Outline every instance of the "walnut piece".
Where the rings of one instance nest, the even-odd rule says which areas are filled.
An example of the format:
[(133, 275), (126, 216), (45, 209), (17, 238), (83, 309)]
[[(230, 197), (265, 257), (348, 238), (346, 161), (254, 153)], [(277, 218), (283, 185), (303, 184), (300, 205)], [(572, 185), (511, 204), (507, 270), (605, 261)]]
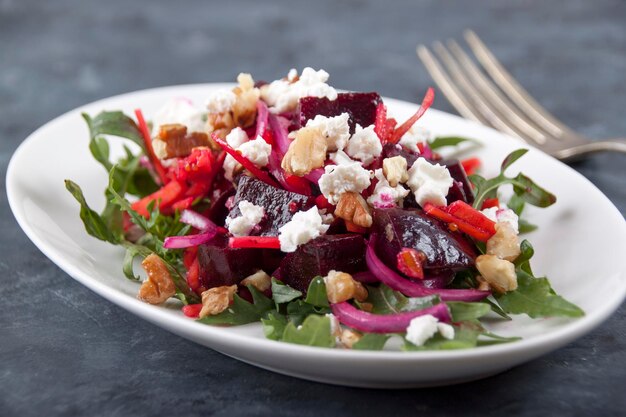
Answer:
[(167, 266), (159, 256), (155, 254), (151, 254), (143, 260), (142, 265), (147, 274), (147, 278), (142, 284), (139, 290), (138, 299), (147, 303), (154, 304), (161, 304), (176, 293), (176, 289)]
[(501, 259), (494, 255), (481, 255), (476, 258), (475, 264), (478, 270), (484, 279), (495, 292), (499, 293), (503, 293), (517, 289), (517, 278), (514, 264), (509, 261)]
[(490, 255), (494, 255), (501, 259), (513, 262), (521, 253), (520, 244), (517, 233), (509, 223), (505, 222), (498, 222), (495, 226), (496, 232), (486, 243), (486, 253)]
[(260, 95), (260, 90), (254, 87), (254, 81), (249, 73), (240, 73), (237, 78), (239, 85), (232, 90), (236, 96), (236, 100), (232, 108), (232, 113), (233, 119), (236, 125), (245, 128), (251, 126), (255, 120), (257, 112), (257, 105)]
[(280, 165), (287, 173), (299, 176), (303, 176), (309, 173), (312, 169), (323, 167), (326, 158), (327, 148), (327, 142), (319, 129), (310, 127), (305, 127), (300, 129), (296, 132), (295, 139), (290, 145)]
[(360, 302), (366, 301), (368, 293), (364, 286), (359, 282), (354, 280), (350, 274), (333, 270), (332, 269), (324, 279), (326, 286), (327, 297), (330, 303), (339, 303), (349, 300), (353, 298)]
[(208, 146), (210, 142), (208, 135), (202, 132), (195, 132), (187, 133), (187, 126), (180, 124), (167, 124), (160, 126), (158, 137), (153, 140), (153, 147), (157, 155), (160, 159), (164, 159), (184, 157), (189, 155), (193, 148), (201, 146)]
[(351, 329), (344, 329), (341, 334), (339, 338), (339, 342), (344, 348), (351, 349), (355, 343), (356, 343), (361, 339), (362, 335), (359, 333)]
[(199, 318), (203, 318), (209, 315), (216, 315), (226, 310), (232, 301), (233, 301), (234, 295), (237, 291), (237, 285), (230, 286), (225, 286), (215, 287), (201, 293), (203, 307), (199, 314)]
[(370, 209), (365, 200), (359, 193), (353, 192), (344, 192), (339, 198), (338, 203), (333, 214), (336, 216), (349, 221), (361, 227), (370, 227), (372, 224), (372, 218)]
[(242, 280), (240, 284), (244, 286), (252, 285), (258, 290), (262, 292), (267, 291), (271, 286), (271, 278), (266, 272), (262, 270), (258, 270), (257, 272), (249, 276)]
[(403, 183), (407, 181), (409, 177), (407, 167), (407, 162), (405, 158), (399, 155), (391, 158), (385, 158), (383, 161), (383, 174), (389, 183), (391, 187), (396, 187), (399, 183)]

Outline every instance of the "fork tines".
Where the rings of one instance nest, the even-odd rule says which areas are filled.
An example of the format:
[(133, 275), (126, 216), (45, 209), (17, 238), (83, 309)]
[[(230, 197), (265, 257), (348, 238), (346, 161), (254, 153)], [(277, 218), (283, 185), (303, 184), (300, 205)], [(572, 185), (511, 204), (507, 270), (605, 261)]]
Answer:
[(417, 46), (417, 53), (428, 71), (443, 93), (457, 110), (464, 117), (492, 127), (528, 142), (534, 142), (539, 145), (544, 145), (548, 140), (555, 139), (561, 140), (572, 132), (537, 103), (504, 68), (473, 31), (468, 30), (464, 34), (465, 39), (476, 59), (482, 65), (482, 70), (457, 42), (449, 39), (446, 45), (436, 41), (432, 46), (439, 59), (424, 45)]

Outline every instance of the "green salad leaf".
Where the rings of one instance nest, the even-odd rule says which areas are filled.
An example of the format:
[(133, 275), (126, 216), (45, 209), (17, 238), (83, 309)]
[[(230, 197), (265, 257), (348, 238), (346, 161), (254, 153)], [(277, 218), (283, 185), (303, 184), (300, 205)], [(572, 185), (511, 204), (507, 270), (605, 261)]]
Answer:
[(326, 290), (326, 286), (322, 277), (318, 276), (313, 278), (310, 284), (304, 301), (309, 304), (318, 307), (328, 307), (329, 305), (328, 298)]
[(274, 278), (272, 278), (271, 283), (272, 298), (277, 305), (287, 303), (301, 297), (303, 293), (289, 286)]
[(119, 235), (115, 234), (109, 227), (99, 214), (90, 208), (79, 185), (68, 179), (65, 182), (66, 188), (78, 202), (80, 205), (80, 217), (88, 234), (100, 240), (115, 244), (119, 244), (121, 239)]
[(367, 302), (372, 304), (372, 314), (389, 314), (410, 311), (418, 310), (433, 306), (439, 302), (438, 296), (418, 297), (405, 297), (402, 293), (393, 290), (385, 284), (381, 284), (378, 286), (367, 286), (368, 292), (368, 297)]
[(445, 303), (449, 308), (451, 313), (453, 322), (459, 322), (481, 318), (491, 311), (490, 305), (482, 302), (463, 302), (457, 301), (453, 302), (449, 301)]
[(458, 325), (454, 325), (455, 334), (453, 339), (445, 339), (441, 334), (437, 333), (431, 338), (425, 342), (423, 346), (417, 346), (405, 339), (405, 343), (402, 348), (403, 350), (408, 351), (439, 350), (451, 350), (472, 348), (477, 346), (478, 338), (482, 332), (482, 328), (470, 322), (465, 322)]
[(456, 146), (464, 142), (475, 142), (473, 139), (455, 136), (447, 136), (445, 137), (437, 137), (428, 144), (431, 150), (433, 150), (445, 147)]
[(305, 319), (301, 325), (296, 325), (292, 322), (287, 323), (281, 340), (284, 342), (310, 346), (327, 347), (334, 347), (336, 342), (334, 337), (331, 333), (331, 323), (329, 317), (317, 315), (310, 315)]
[[(116, 136), (129, 139), (141, 147), (145, 153), (145, 145), (143, 141), (143, 137), (139, 129), (134, 120), (127, 116), (122, 111), (103, 111), (93, 118), (84, 112), (82, 116), (89, 127), (91, 140), (94, 141), (103, 135), (107, 135)], [(95, 146), (99, 148), (101, 144)], [(94, 155), (99, 162), (100, 160)], [(90, 149), (92, 148), (90, 144)], [(108, 162), (108, 154), (107, 159)]]
[(352, 347), (352, 349), (359, 350), (382, 350), (387, 342), (391, 337), (391, 335), (385, 334), (365, 333), (358, 342), (355, 343)]
[(279, 341), (283, 338), (284, 331), (288, 323), (287, 318), (283, 315), (277, 312), (269, 312), (266, 318), (261, 318), (261, 322), (263, 327), (264, 334), (267, 338), (271, 340)]

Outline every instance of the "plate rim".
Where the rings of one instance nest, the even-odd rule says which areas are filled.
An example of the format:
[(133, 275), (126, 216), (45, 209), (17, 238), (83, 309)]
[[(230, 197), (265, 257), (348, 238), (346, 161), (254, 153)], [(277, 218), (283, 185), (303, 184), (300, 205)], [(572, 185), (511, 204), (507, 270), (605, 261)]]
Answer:
[[(228, 327), (213, 326), (197, 323), (182, 316), (171, 315), (162, 307), (146, 304), (89, 276), (74, 265), (63, 260), (62, 256), (57, 256), (30, 226), (23, 213), (18, 209), (16, 183), (17, 165), (27, 147), (52, 126), (78, 115), (88, 107), (94, 107), (111, 100), (124, 100), (136, 95), (166, 92), (186, 88), (221, 88), (234, 85), (230, 83), (193, 83), (150, 88), (128, 92), (96, 100), (67, 111), (44, 124), (26, 137), (15, 150), (9, 162), (5, 179), (6, 191), (10, 208), (19, 226), (38, 249), (59, 268), (76, 280), (100, 296), (128, 311), (148, 321), (177, 334), (193, 334), (199, 332), (211, 342), (214, 338), (228, 339), (229, 344), (246, 343), (252, 341), (256, 348), (272, 350), (279, 354), (305, 355), (309, 357), (315, 356), (319, 359), (342, 359), (349, 358), (361, 361), (377, 360), (392, 361), (441, 361), (488, 356), (516, 354), (543, 348), (542, 353), (557, 349), (585, 335), (609, 318), (620, 306), (626, 297), (626, 282), (611, 301), (591, 312), (585, 311), (585, 316), (574, 319), (547, 333), (510, 343), (447, 351), (420, 351), (416, 352), (355, 350), (324, 348), (293, 344), (236, 333), (228, 332)], [(568, 170), (569, 175), (574, 175), (595, 189), (616, 215), (623, 218), (616, 206), (587, 178), (562, 162), (554, 160)], [(446, 117), (456, 118), (477, 128), (494, 130), (490, 128), (441, 110), (431, 109), (430, 111)], [(392, 98), (382, 97), (387, 101), (417, 108), (416, 104)], [(520, 144), (544, 155), (550, 157), (530, 144)], [(621, 222), (622, 233), (626, 234), (626, 222)], [(516, 140), (505, 134), (496, 132), (508, 140)], [(623, 271), (616, 271), (623, 277)], [(180, 332), (171, 329), (176, 327)]]

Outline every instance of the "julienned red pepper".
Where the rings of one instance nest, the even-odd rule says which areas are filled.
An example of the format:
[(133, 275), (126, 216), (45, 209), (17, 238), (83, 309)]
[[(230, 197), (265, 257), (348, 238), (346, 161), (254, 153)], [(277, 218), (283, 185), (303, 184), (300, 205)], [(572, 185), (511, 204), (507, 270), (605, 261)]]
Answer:
[(199, 262), (196, 256), (191, 264), (188, 269), (186, 276), (186, 280), (191, 290), (196, 291), (200, 288), (199, 269)]
[(384, 143), (386, 139), (386, 133), (387, 111), (386, 107), (383, 103), (379, 103), (376, 108), (374, 128), (374, 131), (382, 142)]
[(479, 158), (469, 158), (461, 161), (461, 165), (462, 165), (467, 175), (471, 175), (475, 173), (481, 166), (481, 162)]
[(239, 237), (231, 237), (229, 240), (229, 248), (248, 248), (271, 249), (280, 249), (280, 242), (278, 237), (272, 236), (243, 236)]
[(499, 199), (497, 198), (488, 198), (490, 199), (485, 199), (481, 207), (483, 210), (488, 208), (497, 207), (499, 208), (500, 204), (499, 203)]
[(135, 114), (137, 118), (139, 130), (141, 132), (148, 156), (152, 164), (162, 183), (162, 184), (166, 184), (168, 181), (166, 170), (164, 168), (155, 153), (152, 144), (152, 142), (147, 124), (140, 109), (136, 109)]
[(182, 311), (185, 316), (196, 319), (198, 318), (201, 310), (203, 306), (202, 304), (191, 304), (183, 306)]
[(132, 209), (136, 211), (141, 215), (149, 219), (150, 214), (148, 210), (148, 205), (152, 202), (158, 202), (161, 211), (168, 208), (183, 195), (187, 188), (184, 183), (176, 180), (172, 180), (155, 192), (135, 202), (131, 205)]
[(394, 143), (398, 143), (402, 137), (423, 115), (426, 111), (432, 104), (434, 100), (434, 91), (432, 87), (429, 87), (424, 97), (420, 107), (416, 113), (401, 125), (395, 129), (388, 142)]
[(212, 139), (220, 146), (230, 155), (246, 169), (252, 173), (256, 178), (266, 183), (267, 184), (277, 188), (281, 188), (279, 184), (266, 172), (262, 170), (255, 165), (249, 160), (240, 153), (233, 148), (227, 143), (216, 135), (213, 133)]
[(495, 234), (495, 223), (489, 219), (483, 214), (466, 203), (462, 201), (458, 200), (446, 207), (438, 207), (426, 202), (424, 206), (424, 210), (428, 215), (448, 223), (452, 223), (456, 224), (459, 230), (480, 241), (486, 241)]
[(402, 248), (397, 255), (397, 267), (400, 272), (412, 278), (424, 279), (424, 273), (422, 264), (426, 259), (425, 253), (412, 248)]
[(316, 206), (320, 209), (326, 209), (329, 213), (333, 213), (335, 209), (335, 206), (330, 203), (322, 193), (315, 198), (315, 202)]

